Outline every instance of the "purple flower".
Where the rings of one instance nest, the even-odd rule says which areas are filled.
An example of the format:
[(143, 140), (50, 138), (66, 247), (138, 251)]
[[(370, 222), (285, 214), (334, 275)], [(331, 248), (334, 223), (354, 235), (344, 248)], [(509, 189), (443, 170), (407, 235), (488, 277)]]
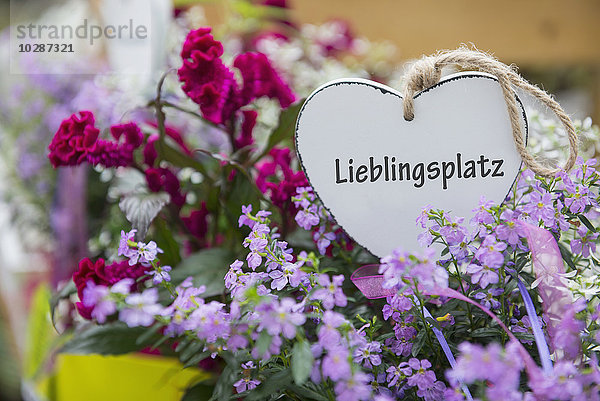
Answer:
[(331, 278), (326, 274), (321, 274), (317, 282), (323, 287), (316, 290), (312, 298), (321, 301), (324, 308), (329, 310), (336, 306), (343, 307), (347, 305), (347, 299), (341, 287), (344, 280), (344, 275), (336, 275)]
[(398, 367), (394, 366), (390, 366), (387, 370), (387, 374), (386, 381), (388, 382), (388, 386), (391, 387), (399, 385), (402, 381), (403, 379), (406, 375), (403, 371), (403, 370)]
[(336, 329), (347, 322), (342, 314), (332, 311), (325, 311), (318, 331), (318, 344), (326, 349), (330, 349), (336, 346), (338, 346), (341, 340), (341, 333)]
[(492, 268), (486, 265), (470, 264), (465, 271), (471, 275), (471, 280), (473, 284), (479, 283), (479, 286), (484, 289), (490, 284), (494, 284), (499, 282), (499, 277), (497, 273), (495, 268)]
[(308, 276), (305, 272), (298, 268), (298, 266), (292, 263), (285, 263), (282, 268), (282, 270), (274, 270), (269, 273), (269, 277), (273, 280), (271, 283), (271, 288), (273, 289), (282, 290), (286, 286), (289, 281), (291, 287), (295, 288), (299, 286), (301, 281)]
[(468, 384), (478, 380), (486, 380), (491, 383), (486, 389), (487, 398), (493, 401), (511, 400), (520, 395), (518, 389), (521, 371), (523, 364), (518, 351), (518, 343), (509, 343), (504, 350), (498, 343), (491, 343), (486, 347), (476, 344), (464, 343), (459, 345), (460, 354), (455, 367), (446, 374), (451, 381), (461, 380)]
[(437, 287), (445, 288), (448, 287), (448, 275), (447, 270), (431, 261), (435, 254), (435, 250), (431, 248), (424, 250), (425, 254), (411, 270), (409, 274), (410, 277), (418, 280), (419, 284), (423, 285), (427, 289), (431, 289)]
[(91, 317), (95, 319), (101, 324), (105, 322), (107, 317), (115, 313), (116, 311), (116, 305), (114, 301), (110, 299), (110, 292), (107, 286), (99, 285), (95, 285), (92, 281), (88, 281), (87, 285), (84, 289), (82, 302), (84, 306), (92, 308)]
[(489, 309), (498, 309), (501, 305), (499, 301), (494, 298), (502, 294), (504, 290), (500, 288), (495, 288), (485, 292), (479, 292), (474, 295), (474, 298), (480, 300), (480, 303)]
[(318, 210), (316, 205), (312, 205), (307, 208), (299, 210), (295, 217), (295, 219), (299, 226), (306, 230), (310, 230), (314, 226), (318, 225), (320, 223), (320, 219), (318, 215)]
[(165, 282), (170, 282), (171, 278), (169, 273), (172, 269), (171, 266), (166, 265), (164, 266), (159, 266), (155, 269), (150, 271), (146, 271), (145, 273), (153, 276), (153, 281), (154, 285), (158, 285), (164, 281)]
[(591, 205), (592, 201), (589, 196), (589, 189), (582, 185), (577, 185), (572, 193), (569, 193), (564, 200), (565, 204), (569, 209), (571, 213), (581, 213), (585, 210), (586, 206)]
[(325, 226), (321, 226), (318, 231), (313, 234), (313, 238), (321, 255), (325, 254), (327, 249), (331, 243), (331, 241), (335, 240), (336, 236), (333, 232), (325, 232)]
[(233, 384), (235, 388), (237, 393), (242, 393), (242, 392), (251, 390), (257, 387), (261, 382), (261, 381), (248, 377), (244, 377)]
[(550, 193), (546, 192), (542, 193), (535, 191), (529, 194), (529, 202), (523, 207), (523, 211), (529, 215), (535, 222), (542, 220), (546, 226), (551, 227), (554, 225), (554, 216), (555, 214), (552, 197)]
[(154, 321), (154, 317), (162, 312), (163, 308), (158, 302), (158, 292), (157, 288), (149, 288), (139, 295), (139, 293), (128, 295), (124, 302), (129, 306), (120, 311), (118, 319), (124, 322), (130, 327), (143, 326), (150, 326)]
[(357, 370), (354, 374), (345, 380), (339, 381), (336, 385), (334, 389), (338, 400), (353, 401), (367, 400), (372, 399), (372, 395), (370, 381), (368, 375)]
[(351, 370), (349, 360), (349, 351), (344, 347), (339, 345), (329, 349), (327, 355), (323, 358), (322, 365), (322, 372), (324, 377), (329, 377), (331, 380), (336, 381), (343, 379), (348, 379), (351, 375)]
[(516, 213), (510, 209), (506, 209), (502, 214), (501, 218), (506, 221), (504, 224), (498, 225), (495, 231), (498, 239), (505, 241), (510, 245), (514, 247), (520, 242), (520, 238), (524, 236), (524, 230), (520, 225), (515, 222)]
[(381, 351), (381, 345), (378, 341), (374, 341), (366, 344), (356, 349), (353, 354), (354, 358), (354, 362), (360, 364), (362, 363), (364, 367), (370, 369), (374, 366), (378, 366), (381, 364), (382, 360), (380, 355)]
[(291, 339), (296, 335), (296, 327), (304, 324), (306, 317), (300, 312), (296, 312), (297, 304), (290, 298), (284, 298), (280, 301), (275, 300), (271, 303), (258, 305), (256, 309), (260, 316), (258, 330), (259, 331), (266, 329), (269, 334), (273, 336), (282, 333), (286, 338)]
[(116, 283), (110, 288), (110, 292), (114, 294), (128, 295), (131, 291), (131, 289), (135, 282), (132, 278), (124, 278)]
[(475, 254), (478, 260), (492, 268), (496, 268), (501, 267), (504, 263), (504, 256), (502, 253), (507, 247), (506, 243), (496, 241), (496, 238), (492, 235), (488, 235), (483, 241), (481, 245)]
[(578, 399), (588, 399), (587, 397), (577, 398), (582, 396), (583, 388), (580, 378), (580, 374), (576, 366), (571, 361), (561, 360), (556, 363), (550, 376), (541, 375), (531, 383), (532, 388), (539, 397), (547, 396), (547, 399), (568, 401)]
[(384, 320), (388, 320), (391, 316), (396, 321), (400, 320), (400, 313), (408, 311), (412, 309), (412, 301), (407, 297), (400, 294), (396, 294), (391, 297), (387, 296), (387, 304), (382, 308), (382, 312)]
[(129, 241), (133, 241), (135, 234), (138, 231), (134, 229), (126, 233), (122, 229), (121, 231), (120, 242), (118, 250), (118, 256), (124, 256), (129, 258), (133, 251), (129, 245)]
[(241, 214), (238, 220), (238, 222), (239, 228), (245, 225), (251, 228), (251, 230), (256, 223), (256, 221), (252, 220), (249, 216), (252, 211), (252, 206), (251, 204), (246, 206), (242, 206), (242, 216)]
[(412, 387), (417, 387), (420, 389), (426, 389), (432, 386), (436, 379), (434, 371), (427, 370), (433, 365), (426, 359), (420, 361), (416, 358), (411, 358), (408, 362), (404, 362), (399, 365), (399, 368), (410, 367), (413, 371), (409, 376), (407, 373), (407, 384)]
[(431, 210), (431, 204), (430, 206), (429, 204), (422, 208), (420, 213), (416, 220), (417, 226), (419, 226), (422, 228), (426, 228), (429, 217), (429, 214)]
[(411, 264), (408, 253), (405, 252), (398, 248), (392, 251), (392, 254), (381, 259), (381, 264), (378, 273), (383, 274), (384, 278), (383, 287), (389, 289), (394, 288), (398, 289), (404, 287), (403, 279), (409, 271)]
[(447, 217), (448, 223), (440, 228), (439, 233), (444, 236), (446, 241), (448, 245), (454, 245), (459, 244), (464, 241), (468, 234), (468, 230), (462, 225), (465, 218), (459, 217), (453, 218)]
[(494, 201), (486, 201), (485, 195), (480, 197), (479, 203), (479, 207), (473, 210), (476, 214), (471, 220), (472, 223), (484, 224), (486, 225), (493, 224), (495, 220), (493, 216), (489, 210), (494, 206)]
[(228, 338), (230, 331), (230, 315), (223, 311), (225, 304), (215, 301), (208, 303), (200, 303), (198, 307), (190, 315), (184, 326), (186, 329), (196, 331), (198, 338), (203, 339), (210, 343), (215, 341), (219, 338)]
[(140, 242), (137, 243), (137, 249), (132, 249), (128, 256), (130, 258), (129, 263), (130, 265), (134, 265), (138, 263), (149, 263), (155, 260), (158, 254), (163, 252), (157, 245), (154, 241), (151, 241), (147, 244)]
[[(443, 399), (443, 397), (446, 387), (444, 383), (440, 381), (434, 381), (429, 387), (425, 388), (419, 388), (417, 391), (417, 395), (425, 401), (437, 401)], [(434, 376), (435, 378), (435, 373)]]
[(598, 237), (599, 234), (590, 232), (585, 226), (581, 226), (577, 231), (579, 238), (572, 240), (570, 245), (573, 253), (578, 254), (582, 254), (583, 257), (587, 258), (590, 256), (590, 252), (596, 252), (596, 243), (594, 242)]

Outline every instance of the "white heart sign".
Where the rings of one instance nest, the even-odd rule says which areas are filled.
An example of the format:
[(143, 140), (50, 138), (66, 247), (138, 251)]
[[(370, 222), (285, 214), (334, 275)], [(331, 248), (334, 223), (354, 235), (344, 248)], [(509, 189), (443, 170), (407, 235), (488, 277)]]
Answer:
[[(504, 97), (496, 78), (488, 74), (469, 72), (447, 76), (436, 85), (421, 92), (414, 97), (414, 120), (406, 121), (403, 116), (402, 94), (389, 87), (364, 79), (345, 79), (330, 82), (320, 87), (307, 99), (300, 112), (296, 127), (296, 147), (304, 171), (315, 192), (336, 221), (352, 238), (376, 256), (383, 257), (398, 247), (411, 251), (418, 251), (417, 235), (422, 231), (414, 222), (425, 205), (451, 212), (456, 216), (471, 218), (481, 196), (498, 203), (502, 202), (510, 190), (521, 167), (521, 159), (513, 141), (512, 130)], [(519, 104), (523, 112), (522, 131), (527, 137), (527, 124), (524, 110), (519, 99)]]

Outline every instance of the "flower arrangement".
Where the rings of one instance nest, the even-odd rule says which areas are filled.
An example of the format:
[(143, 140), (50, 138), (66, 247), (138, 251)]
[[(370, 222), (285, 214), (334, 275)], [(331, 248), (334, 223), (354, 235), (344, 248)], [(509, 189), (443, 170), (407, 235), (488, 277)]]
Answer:
[[(186, 399), (234, 399), (390, 400), (394, 399), (437, 400), (594, 400), (600, 397), (600, 369), (595, 352), (600, 344), (596, 245), (598, 238), (600, 176), (594, 159), (579, 159), (575, 170), (547, 178), (523, 170), (507, 198), (499, 205), (482, 198), (471, 221), (426, 206), (415, 221), (423, 230), (418, 239), (425, 249), (421, 254), (409, 254), (400, 248), (378, 261), (340, 229), (310, 188), (290, 149), (293, 127), (304, 93), (302, 77), (270, 60), (288, 54), (296, 38), (274, 35), (252, 39), (263, 52), (245, 51), (228, 58), (222, 42), (216, 39), (209, 27), (189, 31), (183, 45), (177, 75), (187, 99), (163, 91), (169, 72), (159, 83), (156, 97), (146, 105), (156, 116), (112, 125), (97, 125), (93, 112), (81, 111), (64, 120), (49, 145), (49, 161), (59, 169), (88, 163), (112, 177), (109, 193), (121, 211), (111, 212), (95, 254), (81, 260), (71, 283), (61, 290), (54, 302), (77, 293), (76, 309), (82, 319), (61, 351), (118, 354), (146, 349), (178, 357), (187, 368), (201, 367), (215, 373), (208, 382), (195, 383), (187, 390)], [(370, 300), (348, 279), (354, 270), (365, 264), (376, 264), (387, 297)], [(224, 145), (217, 149), (195, 147), (201, 141), (172, 120), (193, 118)], [(312, 43), (322, 61), (350, 48), (354, 41), (345, 29), (333, 41)], [(591, 138), (597, 130), (587, 123), (577, 128)], [(310, 53), (295, 55), (297, 63), (315, 56)], [(554, 130), (540, 118), (539, 126), (552, 135)], [(269, 125), (263, 114), (279, 112)]]

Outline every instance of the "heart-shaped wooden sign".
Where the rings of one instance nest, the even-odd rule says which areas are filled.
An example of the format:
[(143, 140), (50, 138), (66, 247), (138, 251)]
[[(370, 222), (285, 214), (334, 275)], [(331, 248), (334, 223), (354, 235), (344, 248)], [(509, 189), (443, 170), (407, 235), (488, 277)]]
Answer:
[[(383, 257), (398, 247), (411, 251), (418, 250), (417, 236), (421, 231), (414, 222), (425, 205), (450, 212), (455, 216), (471, 218), (482, 196), (497, 203), (502, 202), (510, 190), (521, 167), (521, 159), (513, 140), (511, 125), (502, 91), (495, 77), (481, 73), (468, 72), (448, 76), (432, 87), (414, 96), (414, 120), (404, 120), (402, 96), (392, 88), (364, 79), (347, 79), (330, 82), (317, 89), (306, 101), (299, 115), (296, 127), (296, 147), (302, 166), (315, 192), (340, 226), (356, 241), (377, 256)], [(527, 123), (522, 103), (517, 101), (523, 111), (522, 132), (527, 136)]]

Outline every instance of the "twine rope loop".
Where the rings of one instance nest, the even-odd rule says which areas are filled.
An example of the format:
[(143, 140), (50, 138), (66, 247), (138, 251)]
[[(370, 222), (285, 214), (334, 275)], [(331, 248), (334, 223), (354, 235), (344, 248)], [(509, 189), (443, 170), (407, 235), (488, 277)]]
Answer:
[[(569, 171), (575, 164), (578, 152), (578, 140), (576, 131), (572, 121), (559, 104), (546, 92), (536, 86), (531, 84), (518, 74), (512, 67), (502, 63), (492, 56), (480, 51), (460, 48), (456, 50), (444, 51), (431, 56), (423, 57), (412, 65), (405, 77), (406, 83), (403, 95), (403, 110), (405, 120), (410, 121), (414, 120), (414, 96), (421, 91), (435, 85), (440, 81), (442, 69), (447, 66), (454, 65), (466, 70), (479, 71), (490, 74), (496, 77), (501, 87), (511, 123), (513, 138), (517, 149), (525, 165), (535, 173), (542, 176), (553, 176), (560, 171)], [(569, 142), (569, 156), (562, 169), (556, 168), (549, 168), (539, 163), (527, 149), (523, 136), (523, 130), (521, 125), (522, 117), (513, 87), (521, 89), (529, 93), (538, 99), (556, 115), (566, 130)]]

